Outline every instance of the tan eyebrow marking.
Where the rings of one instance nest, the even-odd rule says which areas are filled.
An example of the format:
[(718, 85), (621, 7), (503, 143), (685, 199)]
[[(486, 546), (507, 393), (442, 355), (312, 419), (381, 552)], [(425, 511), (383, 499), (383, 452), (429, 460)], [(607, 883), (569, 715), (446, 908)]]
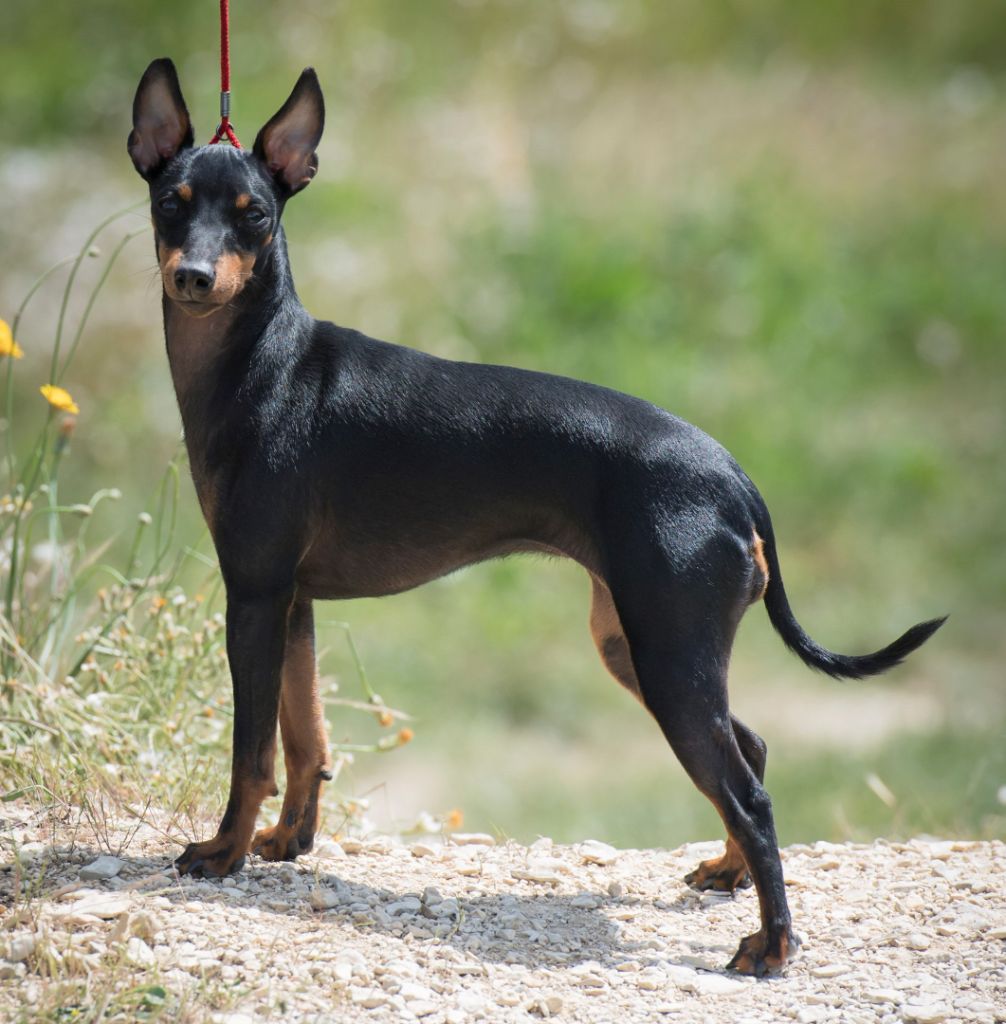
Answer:
[(237, 196), (235, 203), (236, 209), (244, 209), (248, 207), (251, 201), (251, 196), (247, 193), (242, 193)]
[(187, 183), (183, 183), (178, 186), (177, 192), (180, 198), (185, 201), (191, 201), (193, 193), (191, 185)]

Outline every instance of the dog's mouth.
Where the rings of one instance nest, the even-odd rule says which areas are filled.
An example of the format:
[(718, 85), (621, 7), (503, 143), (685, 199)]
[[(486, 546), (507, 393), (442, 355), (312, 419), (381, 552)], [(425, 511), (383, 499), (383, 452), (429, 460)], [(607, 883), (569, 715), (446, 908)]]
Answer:
[(212, 315), (225, 307), (228, 303), (209, 300), (205, 301), (192, 300), (177, 298), (171, 300), (187, 315), (196, 318), (204, 318)]

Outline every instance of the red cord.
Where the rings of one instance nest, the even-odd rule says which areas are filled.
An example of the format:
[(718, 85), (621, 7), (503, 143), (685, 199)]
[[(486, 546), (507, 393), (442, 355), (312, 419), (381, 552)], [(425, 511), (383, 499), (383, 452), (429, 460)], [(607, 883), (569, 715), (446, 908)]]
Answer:
[(230, 68), (229, 45), (229, 0), (220, 0), (220, 57), (221, 89), (220, 104), (221, 118), (219, 126), (209, 144), (216, 144), (225, 136), (235, 148), (242, 148), (230, 120)]

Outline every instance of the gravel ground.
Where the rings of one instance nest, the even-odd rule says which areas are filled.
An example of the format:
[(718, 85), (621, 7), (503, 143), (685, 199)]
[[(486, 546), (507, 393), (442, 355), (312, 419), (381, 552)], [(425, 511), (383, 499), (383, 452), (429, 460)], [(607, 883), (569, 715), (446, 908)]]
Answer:
[[(288, 865), (252, 860), (241, 875), (221, 881), (178, 879), (167, 866), (178, 850), (149, 813), (140, 827), (104, 823), (100, 840), (78, 828), (58, 827), (18, 805), (0, 810), (0, 835), (19, 850), (0, 872), (0, 1016), (3, 1020), (52, 1018), (52, 986), (83, 976), (107, 988), (160, 985), (175, 1018), (235, 1024), (264, 1020), (352, 1022), (421, 1021), (431, 1024), (554, 1018), (572, 1022), (680, 1021), (695, 1024), (730, 1022), (1006, 1022), (1006, 843), (918, 840), (901, 843), (792, 845), (783, 853), (789, 896), (803, 950), (783, 977), (758, 982), (722, 970), (741, 937), (757, 928), (757, 901), (752, 889), (731, 897), (691, 892), (680, 879), (697, 861), (721, 851), (721, 843), (694, 844), (677, 850), (618, 850), (592, 841), (564, 847), (543, 839), (528, 847), (472, 835), (404, 844), (386, 838), (322, 842), (316, 852)], [(91, 862), (123, 843), (118, 857)]]

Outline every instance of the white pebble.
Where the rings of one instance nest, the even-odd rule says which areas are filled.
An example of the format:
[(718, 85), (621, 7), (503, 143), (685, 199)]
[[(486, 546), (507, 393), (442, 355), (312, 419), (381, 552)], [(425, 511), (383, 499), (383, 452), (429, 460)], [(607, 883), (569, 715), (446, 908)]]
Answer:
[(35, 951), (36, 945), (36, 940), (34, 936), (30, 934), (24, 934), (22, 935), (17, 935), (11, 938), (9, 948), (6, 959), (13, 963), (19, 963), (25, 960)]
[(902, 1019), (913, 1024), (939, 1024), (947, 1018), (948, 1012), (947, 1007), (937, 1004), (916, 1005), (908, 1004), (902, 1010)]
[(128, 961), (136, 967), (145, 968), (154, 966), (157, 962), (155, 954), (148, 944), (141, 938), (134, 936), (127, 941), (125, 954)]
[(579, 845), (578, 851), (583, 860), (588, 863), (594, 863), (604, 866), (612, 864), (619, 857), (619, 851), (608, 844), (595, 840), (587, 840)]
[(457, 846), (495, 846), (495, 840), (493, 836), (485, 833), (453, 833), (450, 838), (452, 843)]
[(327, 887), (321, 886), (312, 888), (308, 901), (314, 910), (322, 911), (333, 908), (340, 904), (340, 897), (335, 891)]
[(899, 1004), (903, 1002), (903, 994), (894, 989), (874, 989), (863, 992), (863, 999), (868, 1002), (878, 1004)]

